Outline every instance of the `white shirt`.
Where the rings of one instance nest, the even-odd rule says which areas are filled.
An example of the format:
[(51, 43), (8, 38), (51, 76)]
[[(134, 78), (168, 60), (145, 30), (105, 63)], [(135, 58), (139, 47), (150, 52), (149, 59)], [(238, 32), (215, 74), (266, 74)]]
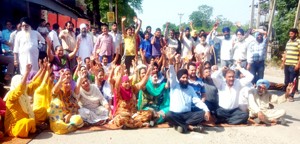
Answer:
[(233, 39), (235, 39), (231, 36), (232, 37), (228, 40), (226, 40), (223, 36), (221, 39), (221, 43), (220, 58), (222, 60), (232, 60), (233, 52), (232, 54), (233, 44)]
[(116, 32), (118, 33), (114, 33), (113, 31), (109, 32), (109, 33), (112, 37), (113, 38), (114, 48), (115, 54), (120, 54), (120, 45), (122, 41), (122, 37), (120, 33)]
[(182, 58), (191, 58), (192, 56), (192, 47), (194, 46), (194, 42), (191, 36), (189, 37), (191, 38), (187, 38), (184, 34), (182, 40)]
[(254, 76), (248, 71), (242, 68), (240, 71), (246, 77), (239, 79), (235, 79), (232, 87), (229, 87), (224, 79), (222, 69), (219, 70), (215, 72), (211, 75), (211, 77), (214, 83), (218, 90), (219, 94), (219, 106), (225, 109), (234, 109), (239, 107), (239, 102), (240, 92), (242, 88), (252, 81), (252, 80)]
[(77, 54), (77, 56), (82, 58), (83, 59), (87, 58), (85, 57), (90, 57), (92, 55), (93, 49), (93, 42), (92, 37), (88, 34), (87, 33), (85, 38), (83, 38), (80, 33), (77, 37), (78, 38), (76, 39), (81, 38), (81, 40)]
[(39, 70), (38, 65), (38, 58), (39, 54), (38, 45), (38, 41), (42, 42), (40, 43), (45, 43), (45, 39), (42, 37), (40, 33), (34, 30), (30, 30), (27, 34), (25, 31), (21, 31), (17, 33), (15, 40), (14, 49), (14, 53), (18, 53), (19, 59), (19, 63), (21, 75), (24, 75), (26, 70), (26, 65), (28, 64), (32, 64), (32, 71), (36, 71), (37, 72)]
[(206, 44), (204, 47), (200, 42), (196, 47), (194, 51), (196, 55), (197, 54), (198, 54), (202, 55), (202, 53), (204, 57), (203, 58), (204, 62), (206, 61), (210, 61), (212, 53), (211, 55), (210, 50), (211, 48), (209, 44)]
[(204, 110), (205, 111), (209, 111), (205, 103), (203, 103), (199, 97), (197, 95), (192, 86), (188, 85), (188, 87), (186, 88), (181, 88), (179, 83), (177, 80), (177, 78), (174, 67), (173, 65), (170, 65), (170, 111), (180, 113), (186, 112), (190, 112), (192, 103), (194, 103), (196, 107), (197, 107)]
[(53, 43), (53, 48), (55, 48), (60, 45), (61, 45), (59, 41), (58, 36), (56, 31), (52, 30), (48, 35), (51, 40)]
[(234, 44), (233, 51), (234, 51), (233, 54), (233, 59), (237, 61), (238, 60), (246, 60), (247, 58), (247, 52), (249, 43), (245, 40), (241, 41), (242, 42), (238, 41)]

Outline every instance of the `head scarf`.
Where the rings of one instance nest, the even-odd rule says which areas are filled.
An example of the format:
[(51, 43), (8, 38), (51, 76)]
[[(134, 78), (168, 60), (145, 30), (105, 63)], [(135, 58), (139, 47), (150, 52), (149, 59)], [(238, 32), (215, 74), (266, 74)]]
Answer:
[(188, 75), (188, 73), (187, 69), (180, 69), (177, 73), (177, 79), (179, 80), (184, 74)]
[(80, 29), (87, 28), (86, 24), (82, 23), (80, 26)]
[(192, 36), (195, 37), (197, 36), (197, 31), (196, 30), (192, 30), (191, 33)]
[(222, 30), (223, 34), (225, 32), (230, 32), (230, 28), (228, 27), (224, 27)]
[[(23, 111), (28, 114), (30, 118), (34, 118), (34, 115), (33, 110), (30, 104), (30, 101), (26, 92), (26, 90), (27, 89), (23, 90), (21, 96), (19, 96), (18, 101)], [(5, 96), (3, 100), (6, 101), (8, 100), (11, 93), (21, 84), (22, 80), (23, 77), (20, 75), (16, 75), (12, 78), (11, 82), (11, 86), (9, 91)]]
[(270, 86), (270, 84), (268, 80), (263, 79), (259, 79), (256, 83), (256, 86), (265, 85), (266, 87), (267, 90)]
[(187, 27), (186, 26), (185, 31), (190, 31), (190, 29), (191, 28)]
[(24, 17), (20, 19), (20, 20), (21, 25), (23, 22), (31, 26), (31, 21), (28, 17)]
[(243, 36), (244, 34), (245, 33), (243, 29), (240, 28), (236, 30), (236, 35), (239, 31)]

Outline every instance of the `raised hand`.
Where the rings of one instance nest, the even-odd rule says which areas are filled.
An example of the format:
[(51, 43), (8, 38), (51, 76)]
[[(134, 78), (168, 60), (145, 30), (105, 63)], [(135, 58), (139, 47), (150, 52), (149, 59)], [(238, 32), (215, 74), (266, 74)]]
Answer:
[(166, 25), (166, 27), (169, 27), (169, 24), (171, 23), (167, 22)]
[(127, 19), (126, 18), (124, 15), (121, 19), (122, 23), (123, 22)]
[(133, 18), (133, 21), (136, 23), (138, 23), (138, 19), (135, 15)]
[(32, 65), (31, 64), (27, 64), (26, 67), (26, 71), (28, 74), (31, 70), (32, 68)]

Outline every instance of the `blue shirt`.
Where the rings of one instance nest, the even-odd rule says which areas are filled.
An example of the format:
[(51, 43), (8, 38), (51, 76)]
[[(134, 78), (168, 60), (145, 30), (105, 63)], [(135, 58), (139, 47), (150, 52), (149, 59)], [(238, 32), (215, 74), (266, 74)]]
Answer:
[(150, 58), (152, 55), (152, 46), (150, 40), (147, 40), (145, 39), (141, 41), (140, 47), (144, 52), (145, 50), (145, 57)]
[[(9, 41), (10, 37), (10, 35), (12, 31), (10, 31), (7, 29), (6, 29), (2, 31), (2, 37), (5, 41)], [(9, 51), (10, 49), (10, 47), (8, 45), (4, 44), (2, 44), (2, 49), (6, 51)]]
[(266, 46), (267, 42), (267, 39), (265, 38), (264, 37), (263, 42), (259, 43), (256, 41), (252, 43), (251, 43), (249, 48), (247, 62), (250, 63), (256, 62), (263, 61), (266, 59), (267, 47), (266, 48), (267, 44)]
[(209, 111), (209, 110), (205, 104), (201, 100), (197, 95), (194, 90), (189, 84), (187, 88), (181, 88), (176, 76), (175, 70), (173, 65), (170, 65), (170, 111), (177, 113), (191, 112), (189, 111), (191, 111), (192, 104), (193, 104), (197, 107), (205, 111)]
[(204, 84), (202, 80), (202, 79), (197, 77), (196, 81), (194, 81), (188, 80), (189, 84), (194, 90), (200, 99), (202, 98), (202, 93), (205, 93), (205, 89)]

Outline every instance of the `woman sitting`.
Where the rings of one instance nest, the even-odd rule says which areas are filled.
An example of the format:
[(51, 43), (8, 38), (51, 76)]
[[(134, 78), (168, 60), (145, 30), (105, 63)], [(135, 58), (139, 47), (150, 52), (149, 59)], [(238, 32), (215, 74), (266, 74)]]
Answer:
[(113, 112), (114, 118), (112, 121), (112, 123), (119, 127), (138, 128), (143, 126), (143, 123), (149, 121), (150, 118), (151, 120), (152, 115), (151, 111), (140, 112), (136, 113), (137, 112), (136, 107), (136, 98), (135, 94), (143, 87), (144, 87), (147, 81), (149, 76), (152, 69), (152, 64), (151, 66), (148, 70), (146, 74), (140, 82), (134, 85), (131, 85), (128, 76), (124, 76), (124, 72), (125, 66), (123, 65), (119, 67), (118, 66), (117, 70), (114, 88), (114, 110)]
[(169, 94), (170, 93), (168, 83), (165, 81), (158, 83), (158, 77), (157, 73), (156, 73), (152, 75), (148, 81), (145, 87), (139, 92), (138, 105), (137, 104), (138, 110), (149, 110), (153, 111), (154, 115), (154, 117), (158, 117), (158, 119), (156, 121), (157, 125), (165, 121), (164, 120), (165, 115), (169, 110), (169, 105), (170, 101)]
[(63, 70), (59, 72), (61, 73), (60, 77), (58, 81), (55, 85), (52, 90), (52, 99), (49, 112), (50, 128), (54, 133), (59, 134), (65, 134), (74, 131), (78, 128), (82, 127), (84, 123), (80, 115), (78, 115), (78, 109), (79, 107), (71, 89), (70, 78), (71, 77), (67, 76), (69, 71), (63, 71)]
[(32, 93), (36, 87), (40, 84), (40, 79), (39, 77), (35, 79), (31, 83), (27, 85), (26, 81), (33, 65), (29, 64), (27, 65), (26, 66), (26, 71), (23, 77), (20, 75), (15, 75), (12, 79), (10, 90), (7, 94), (4, 99), (6, 102), (6, 110), (4, 123), (5, 129), (5, 134), (6, 132), (9, 136), (22, 137), (28, 137), (29, 132), (30, 133), (35, 133), (37, 129), (36, 128), (35, 115), (32, 108), (30, 104), (30, 101), (27, 94), (32, 95)]
[(83, 119), (83, 120), (89, 124), (103, 125), (106, 121), (108, 118), (110, 110), (110, 107), (98, 88), (95, 84), (90, 84), (89, 79), (88, 79), (86, 74), (79, 72), (78, 76), (79, 76), (75, 90), (75, 96), (76, 98), (79, 102), (81, 108), (78, 110), (80, 115)]
[[(100, 68), (100, 69), (97, 75), (96, 74), (96, 79), (95, 83), (98, 88), (103, 96), (106, 100), (111, 107), (112, 105), (112, 99), (113, 97), (110, 82), (109, 84), (109, 80), (105, 80), (105, 72), (103, 68)], [(113, 73), (112, 71), (109, 75), (109, 79), (111, 79), (111, 77), (113, 74)]]

